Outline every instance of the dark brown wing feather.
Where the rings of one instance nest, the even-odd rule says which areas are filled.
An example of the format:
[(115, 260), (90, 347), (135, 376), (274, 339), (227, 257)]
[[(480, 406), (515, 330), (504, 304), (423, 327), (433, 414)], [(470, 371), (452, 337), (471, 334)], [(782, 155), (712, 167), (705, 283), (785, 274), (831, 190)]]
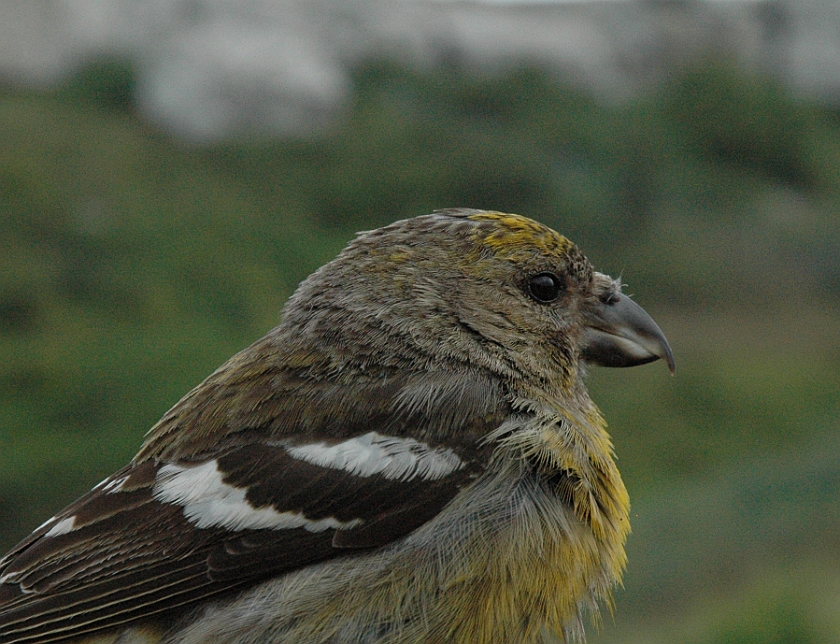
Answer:
[[(465, 467), (439, 480), (387, 480), (379, 475), (364, 477), (295, 460), (280, 447), (250, 445), (218, 455), (217, 461), (228, 485), (248, 490), (247, 499), (255, 508), (271, 506), (279, 512), (300, 511), (313, 520), (331, 516), (341, 521), (364, 520), (358, 528), (310, 532), (302, 528), (231, 530), (214, 527), (197, 529), (184, 515), (182, 506), (157, 501), (152, 494), (155, 473), (161, 465), (150, 460), (121, 470), (109, 480), (130, 476), (119, 492), (105, 491), (102, 485), (72, 505), (14, 549), (0, 566), (0, 643), (51, 642), (107, 628), (173, 609), (347, 552), (347, 548), (374, 547), (406, 535), (436, 514), (480, 469)], [(47, 536), (56, 523), (69, 517), (76, 517), (71, 532)]]

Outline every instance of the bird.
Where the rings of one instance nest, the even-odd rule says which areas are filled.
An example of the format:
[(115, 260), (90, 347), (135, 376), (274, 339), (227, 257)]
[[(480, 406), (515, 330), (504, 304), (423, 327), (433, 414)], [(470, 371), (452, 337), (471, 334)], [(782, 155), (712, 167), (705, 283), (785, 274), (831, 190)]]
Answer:
[(590, 366), (629, 367), (663, 359), (674, 373), (673, 351), (655, 321), (622, 291), (621, 282), (596, 271), (578, 246), (547, 226), (517, 214), (460, 208), (436, 211), (358, 234), (336, 258), (305, 279), (285, 304), (278, 326), (230, 359), (181, 399), (151, 428), (134, 460), (36, 529), (0, 561), (0, 643), (171, 644), (412, 644), (416, 643), (511, 644), (582, 640), (585, 618), (609, 603), (625, 567), (630, 505), (604, 419), (586, 391), (585, 378)]

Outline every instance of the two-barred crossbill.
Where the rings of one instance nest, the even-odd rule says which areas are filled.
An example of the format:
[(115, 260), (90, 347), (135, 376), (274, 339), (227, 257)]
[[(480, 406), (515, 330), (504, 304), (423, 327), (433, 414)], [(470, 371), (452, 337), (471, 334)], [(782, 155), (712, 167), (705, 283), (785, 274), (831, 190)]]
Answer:
[(584, 386), (585, 363), (628, 367), (662, 358), (674, 369), (670, 346), (653, 320), (620, 290), (620, 283), (596, 271), (575, 245), (547, 227), (518, 215), (472, 210), (450, 210), (403, 221), (360, 235), (334, 260), (305, 280), (287, 303), (279, 326), (227, 362), (163, 415), (133, 461), (37, 529), (0, 562), (0, 643), (93, 642), (100, 644), (380, 644), (391, 643), (526, 644), (553, 637), (581, 638), (583, 614), (607, 599), (624, 570), (629, 505), (605, 423)]

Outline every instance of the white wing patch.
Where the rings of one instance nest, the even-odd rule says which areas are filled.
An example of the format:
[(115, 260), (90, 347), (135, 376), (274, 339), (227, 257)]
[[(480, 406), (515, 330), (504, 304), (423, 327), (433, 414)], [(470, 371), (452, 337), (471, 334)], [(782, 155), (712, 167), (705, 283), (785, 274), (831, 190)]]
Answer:
[(45, 533), (44, 537), (54, 537), (71, 532), (74, 528), (75, 520), (75, 516), (70, 516), (55, 523), (48, 532)]
[(417, 477), (425, 480), (437, 480), (463, 467), (464, 463), (452, 449), (438, 447), (434, 448), (413, 439), (386, 436), (375, 432), (371, 432), (330, 446), (324, 442), (286, 447), (288, 454), (294, 458), (319, 466), (343, 470), (357, 476), (367, 477), (378, 474), (392, 480), (409, 481)]
[(128, 480), (129, 476), (126, 475), (118, 478), (107, 481), (101, 488), (101, 491), (110, 494), (121, 492), (124, 484)]
[(194, 525), (199, 528), (219, 527), (231, 530), (256, 529), (279, 529), (303, 528), (311, 532), (319, 532), (329, 529), (345, 529), (355, 527), (361, 523), (360, 519), (344, 522), (331, 517), (315, 520), (308, 519), (302, 512), (279, 512), (271, 507), (255, 508), (246, 498), (246, 490), (229, 485), (223, 481), (215, 459), (197, 466), (185, 467), (169, 464), (163, 465), (158, 472), (152, 495), (158, 501), (176, 504), (183, 507), (184, 516)]

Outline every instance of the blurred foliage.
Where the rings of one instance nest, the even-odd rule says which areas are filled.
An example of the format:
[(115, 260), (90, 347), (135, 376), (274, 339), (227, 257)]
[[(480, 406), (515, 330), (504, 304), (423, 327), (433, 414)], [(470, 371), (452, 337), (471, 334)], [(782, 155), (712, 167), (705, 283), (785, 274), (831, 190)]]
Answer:
[(799, 99), (773, 80), (713, 59), (686, 70), (649, 94), (622, 105), (606, 105), (539, 69), (524, 67), (481, 77), (450, 66), (421, 72), (387, 61), (371, 61), (355, 68), (353, 101), (334, 128), (308, 139), (258, 137), (200, 147), (175, 140), (146, 121), (134, 106), (135, 74), (124, 60), (95, 61), (55, 90), (39, 92), (0, 86), (0, 546), (5, 548), (129, 459), (159, 415), (224, 360), (277, 323), (282, 303), (300, 279), (336, 254), (354, 232), (443, 207), (468, 206), (515, 211), (540, 219), (577, 241), (599, 269), (620, 276), (670, 336), (679, 367), (673, 380), (659, 364), (632, 370), (593, 370), (590, 389), (611, 423), (623, 473), (636, 503), (626, 590), (618, 591), (615, 625), (609, 619), (592, 641), (717, 643), (838, 641), (840, 612), (840, 442), (837, 437), (840, 397), (840, 117), (832, 108)]
[(59, 95), (66, 100), (101, 109), (122, 112), (133, 112), (137, 85), (137, 80), (134, 66), (130, 60), (114, 58), (101, 58), (86, 65), (59, 90)]

